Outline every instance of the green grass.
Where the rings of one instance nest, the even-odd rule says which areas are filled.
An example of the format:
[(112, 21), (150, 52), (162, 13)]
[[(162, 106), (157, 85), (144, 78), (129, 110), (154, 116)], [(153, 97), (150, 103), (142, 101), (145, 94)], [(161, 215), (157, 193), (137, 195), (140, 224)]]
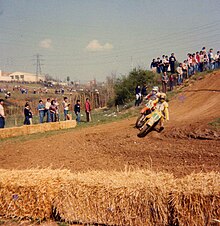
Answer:
[(68, 226), (70, 224), (63, 222), (58, 222), (58, 224), (57, 222), (58, 226)]
[(219, 130), (220, 128), (220, 118), (218, 118), (213, 121), (208, 124), (210, 125), (216, 129)]
[[(128, 109), (121, 107), (120, 107), (118, 112), (116, 112), (116, 109), (101, 109), (93, 110), (91, 115), (92, 119), (92, 121), (90, 122), (86, 122), (85, 112), (82, 112), (83, 116), (81, 116), (81, 122), (74, 128), (65, 129), (61, 130), (49, 131), (42, 133), (31, 134), (27, 136), (21, 136), (2, 139), (1, 138), (0, 143), (3, 142), (9, 142), (7, 141), (14, 142), (23, 142), (28, 140), (32, 140), (49, 137), (54, 135), (71, 132), (76, 131), (83, 128), (96, 126), (97, 125), (113, 122), (125, 119), (130, 117), (137, 116), (139, 111), (141, 107), (137, 108), (132, 108)], [(19, 123), (23, 122), (21, 118)], [(39, 120), (38, 119), (37, 115), (35, 120)], [(75, 115), (73, 115), (73, 119), (75, 119)], [(61, 119), (63, 119), (63, 117), (61, 114)], [(39, 122), (37, 121), (36, 125)]]
[(180, 93), (182, 92), (181, 89), (176, 90), (178, 89), (175, 89), (175, 90), (167, 92), (167, 101), (169, 102), (172, 98), (176, 96)]

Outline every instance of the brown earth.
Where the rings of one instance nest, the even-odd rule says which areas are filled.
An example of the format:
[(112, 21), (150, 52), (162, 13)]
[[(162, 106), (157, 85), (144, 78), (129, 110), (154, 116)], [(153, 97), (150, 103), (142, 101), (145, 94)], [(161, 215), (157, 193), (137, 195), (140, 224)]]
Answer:
[(126, 166), (132, 168), (151, 169), (157, 171), (163, 171), (173, 173), (176, 177), (181, 177), (192, 172), (197, 172), (220, 171), (220, 140), (219, 131), (212, 130), (208, 123), (220, 117), (220, 72), (215, 72), (206, 76), (206, 78), (196, 81), (188, 87), (183, 88), (183, 91), (174, 99), (169, 102), (170, 110), (170, 120), (166, 125), (165, 130), (161, 133), (154, 131), (143, 138), (138, 138), (137, 135), (138, 130), (134, 128), (136, 118), (130, 118), (122, 121), (74, 130), (40, 138), (27, 141), (6, 140), (0, 143), (0, 168), (9, 169), (21, 169), (41, 167), (62, 168), (67, 168), (74, 172), (92, 170), (124, 170)]

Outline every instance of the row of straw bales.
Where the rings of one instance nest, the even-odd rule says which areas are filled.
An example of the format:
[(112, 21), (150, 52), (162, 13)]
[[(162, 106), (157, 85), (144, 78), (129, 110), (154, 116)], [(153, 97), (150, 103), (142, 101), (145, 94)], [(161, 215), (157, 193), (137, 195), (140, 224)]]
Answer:
[(16, 218), (21, 219), (28, 218), (41, 220), (56, 219), (61, 219), (69, 222), (92, 223), (97, 223), (109, 225), (147, 225), (188, 225), (192, 226), (205, 225), (214, 225), (219, 220), (220, 212), (220, 174), (216, 172), (195, 174), (179, 179), (173, 177), (173, 175), (166, 173), (159, 173), (143, 170), (139, 170), (119, 172), (93, 171), (74, 174), (67, 170), (33, 169), (31, 170), (0, 170), (0, 216), (7, 218)]
[(53, 122), (40, 124), (30, 125), (25, 125), (20, 127), (16, 127), (8, 128), (1, 129), (0, 138), (0, 139), (18, 136), (22, 136), (30, 134), (39, 133), (43, 133), (47, 131), (50, 131), (64, 129), (72, 128), (76, 127), (76, 121), (74, 120), (66, 120), (68, 121)]

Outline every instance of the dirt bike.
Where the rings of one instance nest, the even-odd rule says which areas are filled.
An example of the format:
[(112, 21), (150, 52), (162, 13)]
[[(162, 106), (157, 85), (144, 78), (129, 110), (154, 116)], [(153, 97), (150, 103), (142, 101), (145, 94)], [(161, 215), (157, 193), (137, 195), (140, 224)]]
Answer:
[(154, 105), (152, 100), (150, 100), (146, 103), (145, 107), (141, 109), (140, 114), (137, 119), (135, 124), (136, 128), (141, 128), (144, 124), (148, 118), (147, 119), (147, 115), (151, 114), (154, 109), (155, 106)]
[(164, 116), (162, 112), (156, 109), (152, 113), (147, 116), (146, 115), (147, 119), (142, 127), (140, 127), (140, 132), (136, 135), (139, 137), (143, 137), (147, 135), (148, 133), (154, 129), (161, 119), (163, 117), (164, 119)]

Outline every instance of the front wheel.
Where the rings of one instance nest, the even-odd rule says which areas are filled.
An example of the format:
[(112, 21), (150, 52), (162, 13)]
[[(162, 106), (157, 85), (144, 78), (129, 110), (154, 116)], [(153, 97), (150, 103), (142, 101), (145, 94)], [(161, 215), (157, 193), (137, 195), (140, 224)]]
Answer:
[(145, 114), (141, 114), (141, 116), (140, 114), (136, 121), (136, 125), (135, 123), (136, 127), (136, 128), (140, 128), (144, 125), (145, 119), (144, 121), (145, 117)]
[(147, 133), (149, 133), (152, 127), (147, 124), (145, 125), (144, 126), (137, 135), (139, 137), (143, 137), (147, 135)]

